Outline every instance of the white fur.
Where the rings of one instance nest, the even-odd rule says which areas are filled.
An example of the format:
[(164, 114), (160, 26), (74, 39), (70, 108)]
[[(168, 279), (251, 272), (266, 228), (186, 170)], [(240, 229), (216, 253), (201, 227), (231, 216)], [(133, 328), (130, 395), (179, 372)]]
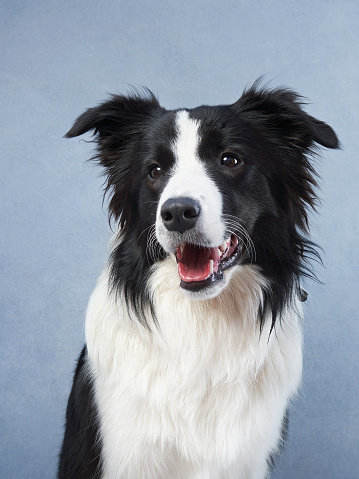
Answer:
[(108, 270), (103, 271), (90, 301), (86, 321), (86, 339), (89, 356), (88, 366), (94, 380), (103, 449), (103, 479), (262, 479), (267, 475), (266, 456), (276, 447), (280, 434), (282, 417), (290, 399), (297, 389), (300, 381), (302, 360), (301, 351), (300, 305), (296, 302), (287, 310), (282, 322), (269, 337), (270, 321), (266, 323), (260, 335), (257, 312), (262, 299), (261, 287), (266, 285), (259, 271), (254, 266), (236, 266), (227, 289), (215, 298), (204, 301), (193, 301), (180, 292), (176, 263), (171, 256), (153, 268), (149, 284), (160, 328), (155, 327), (147, 316), (153, 332), (148, 331), (135, 321), (131, 321), (124, 301), (116, 300), (108, 291)]
[(208, 176), (204, 164), (200, 161), (197, 150), (200, 139), (198, 121), (190, 118), (187, 111), (182, 110), (177, 113), (176, 121), (177, 135), (173, 148), (176, 161), (172, 171), (171, 177), (162, 193), (157, 210), (156, 233), (158, 239), (167, 252), (174, 252), (179, 242), (173, 242), (172, 236), (163, 225), (160, 213), (162, 205), (170, 198), (183, 197), (189, 197), (199, 202), (201, 206), (201, 214), (196, 228), (206, 240), (206, 246), (213, 247), (221, 245), (226, 238), (224, 238), (225, 228), (221, 218), (222, 214), (222, 197), (214, 181)]

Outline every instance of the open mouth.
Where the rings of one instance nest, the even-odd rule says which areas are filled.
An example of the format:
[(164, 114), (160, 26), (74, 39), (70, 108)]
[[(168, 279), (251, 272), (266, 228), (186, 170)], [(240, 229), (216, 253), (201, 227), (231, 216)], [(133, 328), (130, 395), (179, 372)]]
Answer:
[(175, 253), (178, 265), (178, 272), (181, 279), (181, 287), (188, 290), (197, 291), (209, 286), (216, 281), (223, 279), (223, 271), (231, 267), (234, 263), (239, 254), (243, 252), (244, 244), (239, 240), (237, 236), (232, 234), (221, 246), (212, 248), (186, 243), (179, 245)]

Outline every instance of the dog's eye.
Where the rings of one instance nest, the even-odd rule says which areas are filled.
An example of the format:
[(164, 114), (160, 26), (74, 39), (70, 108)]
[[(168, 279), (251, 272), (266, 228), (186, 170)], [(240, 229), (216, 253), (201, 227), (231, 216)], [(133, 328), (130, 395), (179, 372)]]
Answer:
[(163, 172), (161, 168), (158, 164), (154, 164), (149, 167), (149, 173), (150, 178), (155, 180), (159, 178), (162, 174)]
[(220, 164), (227, 167), (232, 168), (236, 166), (240, 165), (244, 162), (233, 154), (226, 153), (222, 155), (221, 159)]

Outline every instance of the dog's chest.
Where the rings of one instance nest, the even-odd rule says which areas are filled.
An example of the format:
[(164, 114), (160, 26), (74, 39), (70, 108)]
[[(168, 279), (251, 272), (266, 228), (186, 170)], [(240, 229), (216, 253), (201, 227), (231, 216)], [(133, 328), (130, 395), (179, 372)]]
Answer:
[[(204, 309), (171, 292), (171, 283), (166, 282), (167, 287), (162, 289), (157, 309), (161, 332), (151, 337), (125, 318), (126, 312), (117, 309), (102, 297), (104, 293), (102, 278), (90, 303), (86, 328), (90, 365), (95, 381), (95, 395), (99, 414), (105, 469), (111, 478), (132, 477), (174, 477), (168, 468), (202, 463), (231, 464), (241, 457), (251, 457), (256, 449), (274, 447), (278, 438), (281, 419), (290, 393), (295, 390), (300, 379), (301, 363), (301, 337), (299, 329), (294, 325), (284, 334), (280, 333), (268, 339), (267, 330), (260, 335), (255, 323), (231, 315), (232, 304), (228, 302), (225, 314), (214, 301), (210, 308)], [(240, 313), (249, 315), (253, 305), (247, 304)], [(150, 467), (152, 476), (143, 472)]]

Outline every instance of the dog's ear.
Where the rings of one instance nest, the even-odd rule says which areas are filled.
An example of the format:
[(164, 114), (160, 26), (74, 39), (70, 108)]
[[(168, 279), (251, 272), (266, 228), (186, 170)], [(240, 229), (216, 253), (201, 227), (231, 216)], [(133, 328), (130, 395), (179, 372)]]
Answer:
[(281, 141), (290, 146), (294, 146), (303, 150), (304, 152), (311, 149), (315, 142), (327, 148), (331, 148), (335, 149), (340, 147), (338, 139), (332, 128), (324, 122), (320, 121), (309, 115), (301, 108), (304, 103), (303, 98), (296, 93), (288, 89), (280, 88), (271, 90), (258, 87), (258, 81), (252, 87), (244, 92), (242, 96), (234, 105), (235, 109), (245, 115), (245, 117), (267, 136)]
[(273, 89), (260, 88), (257, 81), (250, 89), (245, 91), (242, 96), (233, 106), (236, 112), (256, 130), (269, 144), (273, 145), (275, 154), (275, 163), (272, 162), (272, 180), (276, 182), (276, 189), (279, 193), (278, 202), (284, 210), (286, 214), (290, 214), (299, 228), (304, 232), (308, 232), (308, 221), (307, 206), (315, 209), (317, 202), (315, 191), (317, 174), (309, 157), (316, 152), (317, 145), (335, 149), (340, 147), (337, 136), (331, 127), (307, 114), (302, 108), (304, 101), (298, 94), (285, 88)]
[(330, 126), (323, 122), (305, 113), (304, 113), (308, 122), (310, 129), (312, 133), (313, 140), (319, 144), (327, 148), (336, 149), (340, 148), (340, 144), (337, 136), (334, 131)]
[(96, 107), (86, 110), (83, 114), (79, 116), (70, 130), (64, 136), (70, 138), (76, 137), (92, 130), (97, 137), (99, 143), (114, 135), (118, 136), (119, 141), (121, 137), (125, 141), (134, 135), (137, 129), (140, 132), (141, 126), (146, 119), (152, 115), (155, 110), (161, 108), (155, 96), (148, 90), (145, 97), (135, 94), (129, 96), (115, 95), (111, 95), (111, 99)]
[(146, 129), (146, 124), (163, 110), (152, 92), (148, 91), (145, 96), (134, 94), (128, 96), (112, 95), (110, 100), (96, 107), (88, 109), (77, 119), (71, 129), (66, 133), (65, 137), (70, 138), (78, 136), (92, 130), (98, 146), (96, 155), (92, 158), (104, 167), (104, 176), (106, 177), (105, 192), (109, 194), (109, 217), (120, 221), (122, 228), (128, 221), (128, 216), (123, 214), (124, 210), (132, 210), (126, 206), (136, 200), (131, 197), (131, 185), (126, 181), (132, 169), (136, 168), (133, 158), (132, 150), (134, 142), (140, 141)]

